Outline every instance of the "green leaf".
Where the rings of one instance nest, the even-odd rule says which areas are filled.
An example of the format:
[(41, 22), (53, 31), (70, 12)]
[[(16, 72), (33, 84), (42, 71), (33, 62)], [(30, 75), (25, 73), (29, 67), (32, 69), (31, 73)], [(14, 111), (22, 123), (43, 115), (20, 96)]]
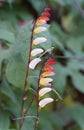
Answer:
[(23, 60), (27, 65), (29, 52), (30, 46), (30, 41), (31, 33), (32, 25), (32, 21), (28, 23), (23, 26), (18, 30), (18, 34), (16, 38), (15, 42), (11, 47), (11, 55), (15, 56), (19, 58), (21, 57), (22, 60), (23, 58)]
[(0, 30), (0, 39), (8, 41), (9, 43), (13, 43), (15, 41), (15, 37), (13, 33), (7, 30), (1, 29)]
[(31, 118), (27, 118), (29, 119), (25, 119), (24, 126), (23, 124), (22, 130), (27, 130), (28, 127), (29, 130), (33, 130), (34, 126), (34, 123), (35, 119)]
[(10, 83), (15, 86), (17, 87), (21, 87), (19, 88), (23, 87), (24, 83), (25, 76), (25, 72), (26, 72), (24, 64), (20, 61), (19, 61), (16, 59), (12, 59), (14, 58), (10, 59), (9, 63), (7, 65), (6, 73), (6, 77), (9, 82)]
[(10, 98), (11, 101), (12, 99), (12, 102), (16, 103), (17, 101), (14, 93), (11, 86), (10, 86), (6, 80), (3, 80), (1, 83), (0, 88), (0, 92), (4, 94)]
[(55, 70), (56, 74), (53, 78), (53, 87), (57, 88), (55, 89), (57, 90), (61, 93), (63, 93), (64, 89), (66, 85), (66, 79), (67, 73), (67, 69), (60, 64), (58, 62), (55, 66)]
[(74, 107), (70, 108), (69, 112), (70, 112), (72, 118), (80, 125), (81, 129), (82, 130), (84, 130), (84, 106), (80, 104), (75, 105)]
[(83, 88), (84, 82), (84, 76), (78, 72), (77, 71), (73, 71), (71, 75), (72, 77), (72, 81), (74, 85), (74, 87), (80, 91), (82, 93), (84, 93), (84, 86)]
[(36, 11), (38, 11), (39, 14), (39, 11), (42, 11), (45, 5), (45, 1), (40, 1), (38, 0), (34, 2), (33, 0), (29, 0), (33, 6)]
[[(57, 0), (55, 1), (61, 5), (67, 6), (68, 5), (73, 5), (73, 0)], [(79, 0), (79, 3), (82, 3), (83, 1), (84, 0)]]
[(5, 111), (4, 111), (0, 109), (0, 130), (7, 130), (9, 128), (10, 124), (10, 120), (8, 119), (10, 119), (10, 115), (9, 112)]
[(84, 82), (84, 78), (83, 74), (80, 73), (79, 70), (84, 70), (84, 62), (82, 62), (75, 60), (70, 60), (67, 65), (68, 73), (68, 75), (70, 75), (75, 88), (81, 92), (84, 93), (84, 87), (83, 86)]
[(73, 37), (69, 38), (66, 42), (67, 43), (67, 47), (70, 49), (74, 52), (79, 53), (81, 50), (82, 52), (82, 46), (84, 41), (84, 37), (82, 40), (81, 37)]
[(0, 47), (0, 74), (1, 76), (1, 71), (3, 60), (7, 60), (9, 56), (9, 49), (7, 50), (5, 50)]

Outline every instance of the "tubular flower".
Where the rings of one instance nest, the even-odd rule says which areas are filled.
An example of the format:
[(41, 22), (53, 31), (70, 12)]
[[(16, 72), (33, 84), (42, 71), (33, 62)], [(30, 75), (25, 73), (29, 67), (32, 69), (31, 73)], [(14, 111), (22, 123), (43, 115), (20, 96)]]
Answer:
[[(49, 8), (45, 8), (43, 13), (41, 13), (41, 16), (37, 18), (36, 23), (35, 21), (34, 27), (32, 31), (32, 36), (31, 45), (30, 56), (32, 59), (35, 55), (35, 58), (31, 60), (30, 58), (29, 68), (31, 69), (35, 69), (35, 68), (40, 61), (41, 63), (41, 58), (38, 58), (37, 56), (39, 53), (39, 57), (43, 54), (40, 54), (44, 52), (45, 51), (41, 48), (34, 48), (38, 45), (46, 42), (48, 40), (44, 37), (38, 36), (36, 35), (47, 30), (47, 27), (45, 27), (42, 25), (48, 23), (46, 22), (50, 20), (49, 15), (50, 17), (50, 12), (49, 14), (50, 9)], [(34, 37), (35, 34), (35, 39)]]
[(54, 76), (56, 74), (52, 71), (45, 71), (47, 72), (43, 72), (41, 76), (43, 77), (50, 76)]
[(47, 87), (45, 88), (40, 89), (39, 94), (40, 97), (45, 95), (47, 93), (53, 90), (51, 89), (53, 88)]
[(37, 26), (42, 25), (47, 23), (47, 21), (43, 20), (39, 20), (41, 19), (37, 20), (36, 25)]
[(51, 82), (54, 80), (51, 78), (41, 78), (40, 81), (40, 85), (47, 86), (51, 86)]
[(47, 30), (47, 28), (45, 27), (36, 27), (34, 30), (34, 34), (38, 34), (39, 33)]
[(38, 45), (39, 44), (47, 41), (47, 39), (43, 37), (40, 37), (33, 40), (33, 45)]
[(36, 66), (41, 60), (41, 58), (36, 58), (32, 60), (29, 65), (29, 68), (34, 69)]
[(47, 16), (47, 17), (50, 16), (50, 13), (46, 11), (47, 12), (43, 12), (42, 15)]
[(42, 53), (44, 50), (40, 48), (36, 48), (38, 49), (34, 49), (31, 51), (31, 55), (32, 57), (37, 55), (38, 54)]
[(47, 64), (52, 64), (52, 65), (56, 64), (56, 63), (51, 57), (47, 62)]
[(45, 65), (43, 69), (43, 70), (48, 71), (48, 70), (51, 71), (55, 69), (51, 66), (47, 65)]
[(49, 103), (50, 103), (54, 101), (54, 99), (50, 98), (45, 98), (41, 100), (40, 99), (39, 106), (41, 108), (42, 108)]
[(49, 20), (51, 19), (48, 17), (43, 15), (41, 16), (40, 16), (38, 20), (50, 21)]

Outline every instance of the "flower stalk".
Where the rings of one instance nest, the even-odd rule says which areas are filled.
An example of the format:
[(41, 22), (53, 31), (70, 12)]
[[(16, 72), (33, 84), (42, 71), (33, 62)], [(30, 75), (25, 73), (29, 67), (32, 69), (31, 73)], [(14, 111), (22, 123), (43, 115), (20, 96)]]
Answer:
[[(39, 44), (41, 44), (47, 41), (48, 40), (44, 37), (38, 37), (34, 38), (34, 33), (35, 35), (39, 33), (47, 30), (47, 28), (41, 26), (48, 22), (50, 20), (49, 15), (50, 17), (50, 13), (48, 11), (51, 9), (49, 8), (45, 8), (44, 11), (44, 13), (38, 18), (37, 19), (34, 23), (32, 30), (30, 42), (30, 48), (28, 61), (27, 66), (26, 74), (24, 84), (24, 90), (22, 98), (21, 115), (20, 113), (20, 116), (23, 117), (24, 117), (26, 111), (24, 111), (24, 104), (27, 99), (27, 86), (28, 82), (29, 70), (32, 69), (32, 70), (35, 69), (35, 68), (40, 61), (41, 63), (41, 58), (36, 57), (37, 55), (43, 52), (44, 51), (40, 48), (37, 48), (37, 50), (34, 48), (33, 47)], [(19, 127), (19, 130), (21, 130), (22, 126), (24, 122), (24, 120), (25, 119), (21, 118)], [(37, 106), (39, 105), (39, 101), (37, 100)], [(31, 60), (31, 57), (35, 57), (35, 58)], [(38, 110), (37, 112), (37, 118), (38, 116)], [(37, 99), (38, 99), (38, 93), (37, 95)]]

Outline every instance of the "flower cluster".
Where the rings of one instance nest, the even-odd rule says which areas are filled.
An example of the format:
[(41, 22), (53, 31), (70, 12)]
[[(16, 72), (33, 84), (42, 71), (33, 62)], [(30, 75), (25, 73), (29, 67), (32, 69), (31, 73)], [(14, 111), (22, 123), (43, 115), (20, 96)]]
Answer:
[[(35, 48), (36, 45), (37, 47), (37, 45), (45, 42), (48, 40), (44, 37), (34, 37), (36, 38), (33, 38), (32, 42), (31, 57), (32, 59), (29, 64), (29, 68), (32, 69), (36, 69), (34, 68), (38, 65), (37, 64), (41, 62), (41, 58), (36, 56), (39, 54), (41, 54), (45, 51), (41, 48)], [(49, 19), (50, 15), (50, 12), (49, 14), (50, 8), (45, 8), (43, 13), (41, 13), (41, 16), (36, 20), (35, 25), (33, 31), (33, 35), (36, 35), (37, 36), (38, 33), (42, 32), (47, 30), (47, 28), (43, 26), (43, 25), (47, 23), (48, 20), (49, 22), (50, 18)], [(32, 58), (35, 57), (34, 59)]]
[(39, 102), (39, 107), (42, 108), (46, 105), (51, 102), (53, 102), (54, 99), (52, 98), (47, 98), (41, 99), (45, 94), (51, 91), (52, 91), (52, 83), (53, 79), (50, 77), (55, 75), (54, 68), (51, 66), (56, 64), (56, 62), (50, 57), (46, 62), (42, 70), (42, 72), (40, 77), (40, 81), (39, 85), (40, 83), (39, 88), (39, 97), (40, 101)]
[[(42, 12), (40, 17), (36, 20), (35, 25), (33, 31), (33, 35), (35, 35), (35, 39), (34, 37), (32, 41), (31, 58), (33, 60), (30, 60), (29, 67), (31, 69), (36, 69), (34, 68), (38, 65), (37, 64), (41, 62), (41, 56), (37, 57), (39, 55), (45, 54), (44, 50), (42, 48), (38, 48), (37, 46), (37, 48), (35, 47), (39, 44), (46, 42), (48, 40), (44, 37), (38, 37), (37, 33), (38, 34), (42, 32), (47, 30), (48, 29), (44, 26), (50, 19), (50, 15), (49, 11), (51, 10), (50, 8), (46, 8), (45, 7), (44, 12)], [(55, 75), (54, 68), (51, 66), (56, 64), (57, 63), (53, 60), (54, 59), (50, 57), (46, 62), (42, 70), (42, 72), (40, 76), (39, 86), (38, 86), (39, 88), (37, 93), (38, 93), (39, 102), (38, 106), (39, 104), (39, 108), (42, 108), (47, 104), (53, 101), (53, 99), (51, 98), (46, 98), (42, 99), (43, 96), (47, 93), (53, 90), (52, 87), (52, 83), (53, 79), (50, 77)], [(51, 50), (53, 47), (50, 49), (47, 50)]]

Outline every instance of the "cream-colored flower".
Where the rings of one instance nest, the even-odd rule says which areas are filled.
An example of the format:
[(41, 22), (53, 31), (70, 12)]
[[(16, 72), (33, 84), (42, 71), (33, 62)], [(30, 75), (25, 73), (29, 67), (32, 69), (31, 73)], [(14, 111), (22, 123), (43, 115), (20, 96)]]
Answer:
[(29, 68), (31, 69), (34, 69), (39, 62), (41, 62), (41, 58), (37, 58), (33, 59), (29, 64)]
[(40, 85), (47, 86), (51, 86), (51, 82), (54, 80), (51, 78), (41, 78), (40, 81)]
[(47, 30), (47, 28), (45, 27), (36, 27), (34, 30), (34, 34), (38, 34), (39, 33)]
[(42, 108), (49, 103), (53, 102), (55, 100), (52, 98), (44, 98), (46, 99), (42, 99), (39, 103), (39, 107)]
[(43, 37), (39, 37), (35, 39), (34, 39), (32, 44), (34, 45), (38, 45), (39, 44), (47, 41), (47, 39)]
[(39, 94), (40, 97), (44, 96), (45, 94), (53, 90), (51, 89), (53, 88), (47, 87), (40, 89)]
[(38, 49), (34, 49), (31, 51), (31, 55), (32, 57), (37, 55), (43, 52), (44, 50), (40, 48), (36, 48)]

